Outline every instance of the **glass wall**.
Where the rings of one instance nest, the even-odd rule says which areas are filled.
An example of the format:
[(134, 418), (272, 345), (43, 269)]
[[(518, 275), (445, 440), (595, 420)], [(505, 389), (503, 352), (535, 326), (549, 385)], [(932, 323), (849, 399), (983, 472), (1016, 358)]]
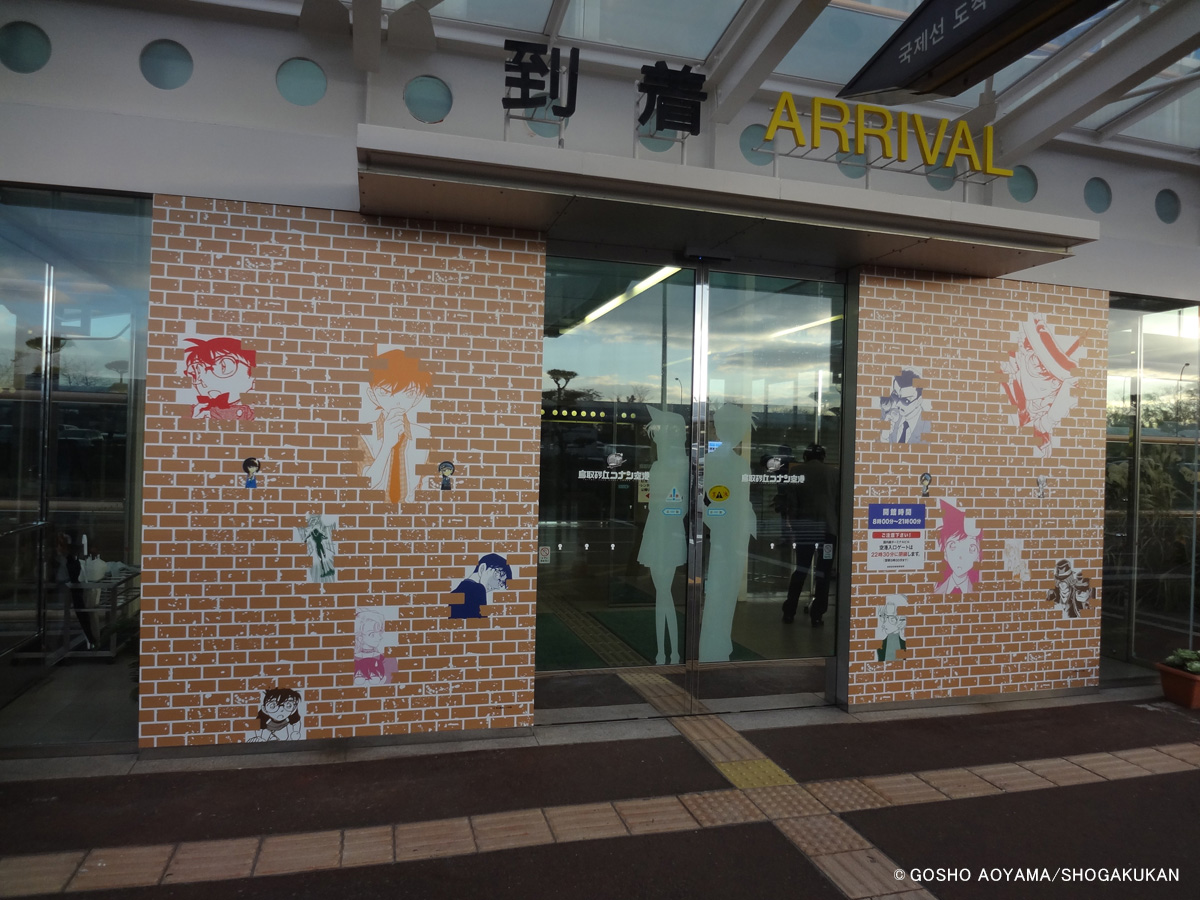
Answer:
[[(843, 314), (843, 285), (783, 277), (551, 257), (547, 262), (536, 655), (539, 672), (709, 663), (747, 665), (831, 656), (835, 649), (834, 616), (823, 622), (824, 604), (834, 602), (839, 457), (843, 423), (841, 398)], [(698, 698), (720, 681), (720, 690), (741, 690), (729, 679), (696, 678), (694, 665), (685, 682), (680, 668), (665, 674)], [(755, 689), (766, 695), (769, 676), (792, 692), (801, 690), (797, 676), (760, 667)], [(810, 666), (812, 679), (820, 680), (821, 668)]]
[(1198, 407), (1200, 366), (1200, 307), (1179, 302), (1129, 297), (1113, 297), (1109, 325), (1104, 595), (1103, 599), (1102, 654), (1109, 659), (1141, 663), (1155, 662), (1177, 647), (1196, 647), (1196, 593), (1197, 465), (1200, 454)]
[(680, 557), (656, 566), (653, 576), (639, 562), (648, 512), (651, 466), (658, 457), (682, 469), (671, 524), (683, 538), (688, 484), (688, 447), (692, 415), (694, 272), (676, 268), (551, 258), (547, 266), (541, 453), (537, 638), (537, 668), (553, 670), (630, 665), (679, 660), (684, 630), (686, 548), (679, 547)]
[(7, 575), (0, 603), (0, 660), (7, 664), (20, 652), (56, 659), (65, 653), (99, 648), (113, 624), (95, 592), (66, 588), (68, 581), (90, 583), (121, 566), (136, 569), (140, 561), (141, 447), (149, 270), (150, 200), (145, 199), (0, 185), (0, 433), (0, 546)]

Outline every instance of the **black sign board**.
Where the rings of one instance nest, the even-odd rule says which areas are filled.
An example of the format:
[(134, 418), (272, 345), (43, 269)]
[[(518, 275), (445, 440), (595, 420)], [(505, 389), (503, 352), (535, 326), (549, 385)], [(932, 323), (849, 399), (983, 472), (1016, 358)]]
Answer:
[(901, 25), (898, 30), (839, 93), (839, 98), (891, 103), (957, 95), (1053, 39), (1111, 4), (1112, 0), (926, 0)]

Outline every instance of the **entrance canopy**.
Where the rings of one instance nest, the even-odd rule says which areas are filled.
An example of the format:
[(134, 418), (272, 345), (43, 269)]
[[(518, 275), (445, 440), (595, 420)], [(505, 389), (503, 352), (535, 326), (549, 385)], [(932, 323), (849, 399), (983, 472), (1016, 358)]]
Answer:
[(374, 126), (359, 127), (360, 190), (363, 212), (516, 226), (543, 231), (561, 245), (575, 242), (674, 252), (678, 257), (803, 262), (818, 267), (841, 268), (870, 264), (927, 269), (984, 277), (996, 277), (1070, 255), (1071, 248), (1100, 236), (1096, 222), (1030, 212), (863, 191), (847, 187), (774, 179), (563, 149), (510, 144)]

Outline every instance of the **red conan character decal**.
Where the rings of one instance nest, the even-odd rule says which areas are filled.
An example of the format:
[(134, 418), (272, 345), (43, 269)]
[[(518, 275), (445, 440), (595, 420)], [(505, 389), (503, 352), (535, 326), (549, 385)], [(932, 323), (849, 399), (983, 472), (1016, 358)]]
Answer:
[(1072, 391), (1078, 378), (1076, 371), (1080, 359), (1085, 355), (1080, 346), (1086, 335), (1068, 344), (1058, 338), (1041, 315), (1031, 315), (1014, 336), (1019, 346), (1000, 367), (1008, 379), (1003, 388), (1008, 399), (1016, 411), (1010, 420), (1019, 427), (1031, 426), (1037, 442), (1036, 453), (1041, 456), (1049, 456), (1057, 442), (1056, 429), (1075, 403)]
[(255, 418), (253, 409), (241, 401), (242, 395), (254, 389), (255, 350), (242, 349), (241, 340), (234, 338), (216, 338), (210, 339), (188, 338), (187, 343), (193, 345), (187, 351), (184, 363), (184, 372), (192, 381), (197, 398), (192, 408), (192, 417), (199, 419), (234, 420), (251, 420)]

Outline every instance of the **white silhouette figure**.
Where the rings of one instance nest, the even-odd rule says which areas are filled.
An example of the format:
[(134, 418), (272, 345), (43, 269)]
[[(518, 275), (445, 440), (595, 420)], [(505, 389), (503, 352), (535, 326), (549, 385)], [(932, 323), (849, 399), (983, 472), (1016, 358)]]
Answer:
[(681, 415), (650, 406), (651, 424), (648, 431), (656, 447), (656, 459), (649, 471), (649, 504), (648, 515), (638, 556), (638, 562), (649, 569), (655, 590), (656, 664), (663, 665), (666, 660), (665, 636), (670, 637), (670, 662), (677, 665), (680, 659), (677, 614), (672, 593), (672, 585), (676, 569), (687, 561), (685, 520), (688, 509), (688, 463), (685, 446), (686, 424)]
[(705, 585), (705, 596), (699, 648), (699, 661), (727, 661), (732, 651), (731, 629), (737, 600), (746, 570), (749, 538), (756, 535), (756, 514), (750, 502), (748, 480), (742, 480), (751, 473), (748, 461), (735, 452), (735, 447), (749, 436), (752, 420), (750, 412), (737, 405), (727, 404), (715, 412), (713, 422), (721, 446), (706, 455), (704, 474), (707, 506), (704, 521), (709, 530), (711, 543)]

